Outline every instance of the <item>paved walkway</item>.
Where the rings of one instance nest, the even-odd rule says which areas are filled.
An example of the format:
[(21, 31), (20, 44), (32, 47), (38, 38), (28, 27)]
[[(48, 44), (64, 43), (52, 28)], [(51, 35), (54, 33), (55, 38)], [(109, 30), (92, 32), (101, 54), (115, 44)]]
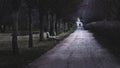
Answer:
[(64, 40), (60, 42), (57, 46), (44, 55), (39, 58), (32, 63), (31, 63), (25, 68), (120, 68), (120, 64), (116, 61), (114, 56), (113, 56), (106, 50), (100, 46), (94, 38), (92, 34), (92, 33), (89, 32), (84, 30), (77, 30), (68, 37)]

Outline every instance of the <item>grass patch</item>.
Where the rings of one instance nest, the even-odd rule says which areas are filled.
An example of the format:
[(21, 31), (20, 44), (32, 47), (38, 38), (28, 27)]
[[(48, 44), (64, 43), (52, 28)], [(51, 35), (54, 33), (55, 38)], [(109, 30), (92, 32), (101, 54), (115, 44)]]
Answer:
[[(20, 54), (15, 56), (15, 55), (12, 54), (11, 43), (11, 35), (8, 36), (8, 34), (6, 38), (6, 36), (2, 36), (1, 34), (0, 38), (1, 36), (4, 40), (1, 39), (0, 42), (0, 68), (22, 68), (29, 63), (30, 63), (34, 60), (38, 58), (43, 54), (45, 53), (56, 45), (59, 41), (53, 40), (49, 40), (39, 41), (38, 42), (39, 38), (38, 36), (40, 35), (35, 34), (33, 40), (34, 38), (33, 44), (34, 42), (34, 47), (32, 48), (28, 48), (28, 36), (19, 36), (18, 38), (19, 50)], [(72, 29), (71, 31), (64, 33), (63, 33), (59, 35), (58, 35), (60, 40), (61, 40), (65, 38), (67, 36), (72, 32), (74, 31)]]

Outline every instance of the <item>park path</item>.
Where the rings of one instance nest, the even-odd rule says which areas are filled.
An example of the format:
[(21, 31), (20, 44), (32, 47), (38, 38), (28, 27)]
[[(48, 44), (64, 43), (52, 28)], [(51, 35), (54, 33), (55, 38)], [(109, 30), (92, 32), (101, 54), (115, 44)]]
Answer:
[(25, 67), (28, 68), (120, 68), (120, 65), (112, 54), (111, 54), (105, 49), (100, 46), (100, 45), (95, 39), (92, 34), (92, 33), (89, 32), (85, 30), (80, 30), (78, 29), (74, 32), (68, 37), (62, 41), (55, 47), (39, 58), (35, 60), (35, 61), (31, 63), (27, 66)]

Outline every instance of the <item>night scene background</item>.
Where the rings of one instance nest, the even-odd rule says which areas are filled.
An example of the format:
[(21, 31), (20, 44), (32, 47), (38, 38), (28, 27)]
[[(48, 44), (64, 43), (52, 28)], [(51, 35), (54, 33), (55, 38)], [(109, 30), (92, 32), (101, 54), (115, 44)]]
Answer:
[(0, 68), (120, 68), (120, 0), (0, 0)]

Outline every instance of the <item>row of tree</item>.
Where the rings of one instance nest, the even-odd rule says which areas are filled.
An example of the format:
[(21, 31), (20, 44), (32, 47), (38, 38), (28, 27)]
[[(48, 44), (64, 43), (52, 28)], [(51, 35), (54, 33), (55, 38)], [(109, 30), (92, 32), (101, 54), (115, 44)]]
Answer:
[[(18, 54), (19, 52), (18, 46), (17, 39), (18, 34), (20, 34), (20, 30), (22, 34), (24, 30), (28, 32), (27, 33), (29, 36), (29, 46), (30, 48), (33, 47), (33, 38), (32, 33), (33, 35), (33, 29), (35, 32), (35, 29), (33, 28), (33, 24), (37, 26), (35, 26), (39, 32), (40, 36), (40, 40), (43, 40), (43, 33), (46, 32), (50, 32), (51, 35), (56, 35), (69, 30), (71, 29), (75, 21), (75, 18), (73, 18), (74, 12), (78, 8), (77, 6), (78, 2), (80, 5), (81, 1), (79, 0), (72, 1), (64, 0), (32, 0), (0, 0), (0, 29), (2, 29), (4, 33), (6, 26), (8, 31), (12, 31), (12, 46), (13, 52), (14, 54)], [(22, 28), (26, 28), (27, 29), (22, 29)]]

